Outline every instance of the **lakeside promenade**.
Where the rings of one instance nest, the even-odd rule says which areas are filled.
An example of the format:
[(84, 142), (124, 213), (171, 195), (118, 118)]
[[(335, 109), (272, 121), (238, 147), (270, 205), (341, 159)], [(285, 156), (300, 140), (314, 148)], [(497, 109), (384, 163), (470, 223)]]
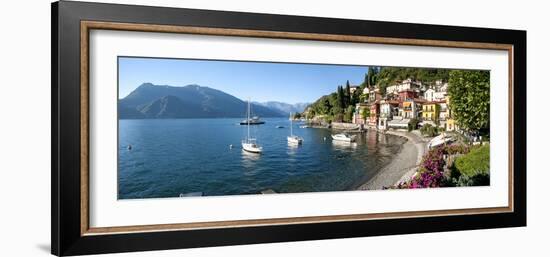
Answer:
[(383, 187), (392, 186), (409, 179), (414, 174), (424, 155), (427, 150), (427, 143), (417, 131), (410, 132), (404, 131), (386, 131), (385, 134), (400, 136), (406, 138), (407, 140), (402, 149), (392, 161), (391, 163), (384, 167), (371, 179), (357, 188), (359, 190), (381, 190)]

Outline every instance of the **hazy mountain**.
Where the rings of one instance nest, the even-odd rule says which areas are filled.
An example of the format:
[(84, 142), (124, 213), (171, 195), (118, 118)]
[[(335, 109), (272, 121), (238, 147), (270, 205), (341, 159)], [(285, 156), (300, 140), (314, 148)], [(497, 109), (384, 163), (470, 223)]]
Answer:
[(287, 115), (292, 112), (293, 113), (302, 113), (309, 104), (310, 103), (302, 103), (290, 104), (281, 102), (273, 101), (269, 101), (267, 102), (259, 103), (255, 103), (266, 107), (267, 107), (274, 110), (277, 110)]
[[(124, 98), (119, 100), (119, 119), (160, 118), (199, 118), (244, 117), (247, 103), (233, 96), (221, 91), (207, 87), (203, 87), (196, 85), (190, 85), (182, 87), (176, 87), (164, 85), (154, 85), (150, 83), (144, 83)], [(280, 117), (286, 115), (277, 110), (274, 110), (264, 106), (252, 104), (252, 109), (253, 115), (257, 115), (261, 117)]]

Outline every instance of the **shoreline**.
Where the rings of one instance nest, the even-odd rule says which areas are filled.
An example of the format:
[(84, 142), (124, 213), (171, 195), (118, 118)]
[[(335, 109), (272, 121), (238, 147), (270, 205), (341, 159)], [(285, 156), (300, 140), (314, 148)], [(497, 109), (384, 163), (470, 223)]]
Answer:
[[(409, 179), (414, 174), (426, 151), (427, 144), (420, 135), (418, 135), (412, 132), (402, 131), (386, 131), (385, 134), (403, 137), (407, 139), (399, 153), (396, 156), (389, 164), (385, 166), (373, 177), (363, 184), (356, 188), (356, 190), (380, 190), (384, 187), (392, 186)], [(377, 133), (381, 133), (378, 130)]]

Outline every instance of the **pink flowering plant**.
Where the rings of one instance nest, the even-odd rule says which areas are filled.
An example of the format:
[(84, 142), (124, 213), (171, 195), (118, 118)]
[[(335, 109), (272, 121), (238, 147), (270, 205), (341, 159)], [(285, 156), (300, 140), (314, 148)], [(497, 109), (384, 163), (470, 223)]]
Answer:
[(424, 157), (418, 169), (417, 174), (408, 181), (401, 183), (394, 187), (389, 187), (401, 189), (406, 188), (428, 188), (448, 186), (450, 184), (446, 175), (445, 177), (445, 168), (447, 156), (451, 155), (468, 153), (469, 149), (468, 146), (460, 145), (452, 145), (448, 146), (441, 146), (430, 150)]

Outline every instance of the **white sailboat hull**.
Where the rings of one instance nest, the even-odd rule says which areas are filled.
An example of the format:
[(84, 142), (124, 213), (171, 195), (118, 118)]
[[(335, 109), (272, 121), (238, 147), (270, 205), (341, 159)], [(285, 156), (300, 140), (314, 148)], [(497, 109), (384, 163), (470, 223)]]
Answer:
[(262, 147), (257, 145), (258, 144), (252, 143), (243, 142), (242, 145), (243, 150), (252, 153), (261, 153), (263, 149)]
[(288, 136), (287, 139), (288, 143), (300, 144), (304, 141), (303, 140), (301, 137), (295, 136)]
[[(251, 126), (250, 120), (251, 122), (250, 113), (250, 100), (248, 101), (247, 116), (246, 122), (247, 128), (247, 134), (246, 139), (242, 141), (242, 149), (247, 152), (254, 153), (261, 153), (263, 149), (261, 146), (256, 143), (256, 139), (250, 137), (250, 124)], [(259, 121), (259, 118), (255, 117), (251, 118)]]

